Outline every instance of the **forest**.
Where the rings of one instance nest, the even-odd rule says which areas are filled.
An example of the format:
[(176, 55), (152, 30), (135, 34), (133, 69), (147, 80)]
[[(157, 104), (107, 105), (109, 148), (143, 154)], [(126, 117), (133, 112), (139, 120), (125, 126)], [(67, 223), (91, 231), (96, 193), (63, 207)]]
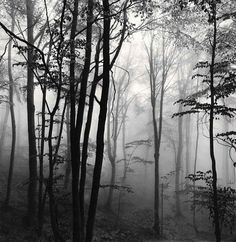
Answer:
[(236, 241), (236, 179), (235, 175), (236, 159), (236, 48), (236, 0), (24, 0), (0, 0), (0, 201), (0, 242), (42, 242), (46, 241), (67, 242), (141, 242), (164, 241)]

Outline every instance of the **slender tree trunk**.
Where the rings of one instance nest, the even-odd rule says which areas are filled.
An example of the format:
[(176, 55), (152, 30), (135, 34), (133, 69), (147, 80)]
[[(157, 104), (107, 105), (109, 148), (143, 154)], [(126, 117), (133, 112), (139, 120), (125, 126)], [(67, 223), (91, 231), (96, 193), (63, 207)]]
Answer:
[[(87, 119), (85, 127), (83, 142), (82, 153), (81, 166), (81, 170), (80, 185), (79, 190), (80, 204), (80, 208), (81, 230), (82, 228), (81, 236), (84, 242), (85, 236), (85, 209), (84, 207), (85, 203), (84, 199), (85, 195), (85, 190), (86, 174), (87, 168), (86, 170), (88, 153), (89, 138), (92, 121), (94, 105), (94, 102), (97, 85), (97, 81), (99, 69), (100, 44), (101, 40), (100, 35), (99, 36), (98, 42), (96, 47), (95, 62), (95, 69), (94, 76), (90, 93), (89, 100), (89, 107), (87, 115)], [(92, 29), (93, 11), (93, 2), (89, 0), (88, 5), (89, 12), (88, 15), (87, 23), (89, 26), (89, 31), (87, 32), (88, 48), (89, 53), (89, 58), (91, 58), (90, 54), (91, 54)], [(88, 71), (87, 75), (88, 73), (89, 75), (89, 69)], [(87, 63), (88, 64), (91, 62)], [(88, 79), (88, 74), (87, 77)]]
[[(229, 158), (228, 149), (227, 147), (223, 147), (224, 151), (223, 149), (223, 168), (224, 174), (226, 185), (227, 186), (228, 186), (230, 182), (229, 175)], [(229, 130), (229, 123), (226, 117), (224, 119), (224, 126), (225, 132), (228, 132)]]
[(98, 198), (101, 174), (103, 160), (104, 144), (104, 136), (107, 108), (110, 80), (110, 25), (111, 21), (110, 16), (110, 9), (109, 0), (103, 0), (104, 25), (103, 32), (103, 81), (101, 98), (100, 103), (100, 111), (99, 116), (97, 133), (96, 142), (96, 154), (95, 165), (94, 169), (91, 196), (89, 208), (88, 217), (86, 228), (86, 242), (92, 242), (94, 224)]
[(2, 129), (0, 140), (0, 159), (2, 162), (3, 156), (4, 145), (6, 133), (7, 128), (7, 124), (9, 116), (10, 111), (9, 104), (10, 103), (6, 102), (5, 111), (2, 127), (1, 129)]
[[(191, 145), (190, 132), (190, 128), (191, 118), (190, 114), (186, 117), (185, 122), (186, 129), (185, 133), (186, 147), (185, 160), (186, 158), (186, 164), (185, 177), (187, 177), (188, 176), (190, 171), (189, 171), (191, 152)], [(187, 178), (186, 183), (186, 189), (188, 189), (189, 182)]]
[(80, 92), (77, 116), (77, 120), (75, 122), (75, 102), (76, 90), (75, 85), (77, 86), (79, 83), (75, 84), (75, 45), (76, 30), (78, 14), (78, 1), (74, 1), (74, 5), (73, 18), (71, 32), (71, 55), (70, 74), (71, 84), (70, 88), (71, 96), (71, 151), (72, 173), (72, 187), (73, 209), (73, 241), (76, 242), (80, 240), (84, 240), (84, 229), (81, 223), (82, 216), (79, 215), (81, 206), (79, 196), (79, 189), (78, 189), (80, 170), (80, 160), (81, 156), (80, 151), (80, 145), (81, 135), (85, 105), (85, 103), (87, 92), (87, 85), (90, 69), (92, 45), (92, 31), (93, 9), (93, 0), (88, 0), (88, 14), (87, 21), (86, 40), (85, 59), (83, 68), (80, 88)]
[[(196, 141), (195, 146), (194, 163), (194, 167), (193, 172), (195, 178), (196, 175), (197, 166), (198, 154), (199, 137), (199, 113), (197, 113), (196, 128)], [(193, 225), (196, 233), (198, 230), (196, 220), (196, 182), (194, 178), (193, 185)], [(197, 88), (196, 92), (198, 92), (198, 80), (197, 83)]]
[(24, 145), (20, 144), (21, 140), (21, 127), (22, 123), (21, 122), (21, 109), (19, 105), (17, 109), (16, 108), (17, 112), (17, 122), (16, 126), (17, 124), (16, 131), (17, 129), (16, 138), (16, 150), (15, 152), (18, 156), (20, 151), (22, 151), (19, 149), (24, 147), (22, 146)]
[(70, 104), (67, 104), (66, 119), (66, 127), (67, 143), (67, 150), (66, 161), (65, 170), (64, 187), (66, 189), (68, 189), (69, 181), (71, 170), (71, 155), (70, 148), (71, 150), (70, 137)]
[(214, 112), (215, 98), (214, 77), (214, 72), (215, 58), (216, 52), (217, 30), (216, 9), (216, 3), (212, 3), (213, 19), (213, 26), (214, 28), (212, 46), (212, 56), (210, 68), (210, 110), (209, 127), (210, 149), (210, 155), (212, 163), (212, 172), (213, 178), (212, 182), (213, 192), (214, 216), (215, 233), (216, 241), (219, 242), (221, 241), (221, 233), (219, 217), (218, 203), (217, 190), (217, 177), (216, 162), (214, 148)]
[(125, 148), (126, 144), (126, 116), (128, 108), (127, 106), (125, 111), (125, 106), (126, 100), (124, 104), (123, 102), (122, 115), (122, 149), (124, 162), (123, 175), (122, 181), (123, 185), (127, 176), (127, 161), (126, 146)]
[(70, 115), (70, 129), (71, 157), (72, 179), (72, 205), (73, 227), (73, 242), (80, 241), (80, 231), (79, 206), (79, 193), (78, 189), (79, 173), (79, 155), (78, 153), (80, 148), (79, 145), (77, 147), (76, 138), (77, 134), (76, 133), (75, 119), (76, 113), (75, 104), (76, 106), (76, 95), (75, 72), (75, 43), (76, 31), (78, 15), (78, 0), (75, 0), (74, 3), (73, 17), (71, 30), (70, 43), (70, 54), (71, 58), (70, 63), (70, 102), (71, 106)]
[[(125, 99), (125, 101), (123, 97), (122, 102), (122, 148), (124, 164), (123, 169), (123, 175), (121, 179), (121, 186), (123, 186), (125, 185), (125, 181), (127, 176), (127, 168), (128, 164), (127, 163), (127, 157), (125, 145), (126, 145), (126, 114), (128, 109), (126, 97)], [(122, 192), (121, 190), (119, 191), (118, 206), (117, 219), (117, 223), (116, 225), (118, 228), (120, 216), (121, 210), (121, 206)]]
[(106, 204), (106, 208), (109, 210), (113, 209), (112, 208), (113, 193), (114, 189), (115, 182), (116, 170), (116, 166), (115, 161), (111, 160), (113, 161), (110, 161), (111, 165), (111, 174), (110, 183), (109, 192)]
[[(176, 201), (176, 216), (180, 216), (182, 215), (181, 211), (180, 202), (180, 198), (179, 194), (180, 190), (180, 179), (181, 165), (182, 159), (183, 141), (183, 131), (182, 127), (183, 123), (183, 117), (179, 116), (181, 117), (178, 117), (178, 148), (177, 153), (176, 170), (175, 183)], [(182, 106), (183, 105), (179, 104), (179, 109), (178, 111), (179, 113), (182, 112)]]
[(44, 86), (42, 92), (43, 96), (42, 101), (41, 120), (42, 120), (41, 127), (41, 132), (40, 136), (41, 140), (39, 140), (40, 144), (40, 148), (39, 165), (39, 179), (38, 198), (38, 234), (41, 235), (42, 233), (43, 226), (44, 208), (43, 190), (44, 178), (44, 171), (43, 173), (44, 165), (44, 152), (45, 132), (45, 118), (46, 98), (46, 86)]
[[(11, 194), (12, 180), (14, 164), (15, 151), (16, 137), (16, 126), (14, 108), (14, 83), (12, 73), (12, 41), (11, 38), (8, 47), (8, 66), (9, 86), (9, 96), (10, 112), (11, 116), (12, 136), (11, 151), (10, 158), (10, 164), (8, 178), (7, 190), (5, 202), (5, 205), (8, 206), (9, 204)], [(12, 22), (11, 27), (11, 31), (14, 32), (14, 12), (15, 11), (11, 10), (11, 16)]]
[[(154, 230), (158, 233), (156, 234), (160, 235), (160, 222), (159, 209), (160, 205), (159, 186), (159, 164), (160, 150), (162, 133), (162, 129), (163, 111), (164, 91), (165, 81), (166, 80), (165, 75), (165, 66), (164, 61), (163, 62), (163, 72), (161, 86), (160, 106), (159, 117), (159, 121), (158, 134), (157, 132), (157, 128), (155, 114), (154, 112), (153, 117), (154, 135), (155, 141), (155, 152), (154, 156), (155, 160), (155, 194), (154, 209), (155, 213), (154, 218)], [(163, 53), (163, 60), (164, 60), (164, 51)], [(155, 112), (155, 108), (153, 111)]]
[[(28, 45), (28, 56), (27, 79), (27, 104), (28, 126), (28, 131), (29, 153), (29, 176), (28, 199), (28, 223), (32, 225), (36, 221), (37, 199), (37, 151), (36, 147), (35, 126), (35, 121), (34, 90), (34, 77), (32, 69), (33, 59), (33, 53), (30, 47)], [(33, 34), (33, 13), (34, 13), (32, 0), (26, 0), (27, 20), (27, 41), (32, 44), (34, 43)]]
[[(117, 94), (117, 96), (116, 109), (112, 119), (111, 116), (112, 103), (111, 102), (112, 96), (110, 93), (108, 103), (107, 126), (107, 143), (108, 155), (111, 166), (111, 175), (109, 191), (107, 200), (106, 204), (106, 208), (111, 211), (112, 206), (113, 194), (115, 182), (116, 170), (116, 163), (115, 165), (116, 159), (117, 142), (118, 134), (118, 111), (119, 107), (120, 91), (120, 84), (119, 87)], [(112, 135), (111, 134), (111, 129), (113, 130)], [(112, 124), (112, 129), (111, 126), (111, 122)]]
[(159, 208), (159, 162), (158, 143), (158, 132), (156, 119), (155, 112), (155, 105), (153, 105), (152, 110), (153, 121), (154, 137), (154, 151), (155, 169), (155, 177), (154, 190), (155, 188), (154, 197), (154, 223), (153, 228), (159, 236), (160, 232), (160, 227)]

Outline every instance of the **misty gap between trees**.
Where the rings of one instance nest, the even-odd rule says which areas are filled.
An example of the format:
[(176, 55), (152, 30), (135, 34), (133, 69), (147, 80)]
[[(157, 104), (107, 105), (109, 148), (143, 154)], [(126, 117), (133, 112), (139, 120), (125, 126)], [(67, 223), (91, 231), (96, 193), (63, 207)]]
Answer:
[(236, 132), (235, 128), (236, 100), (236, 0), (89, 0), (85, 1), (71, 0), (0, 0), (0, 112), (0, 241), (22, 242), (27, 241), (85, 242), (100, 241), (124, 242), (167, 241), (236, 241), (236, 180), (235, 176), (236, 158)]

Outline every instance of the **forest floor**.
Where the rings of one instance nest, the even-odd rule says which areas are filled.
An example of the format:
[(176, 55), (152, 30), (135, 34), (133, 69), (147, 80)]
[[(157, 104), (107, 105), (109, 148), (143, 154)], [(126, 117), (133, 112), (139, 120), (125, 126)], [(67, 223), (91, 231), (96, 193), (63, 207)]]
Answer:
[[(204, 211), (198, 214), (198, 233), (196, 233), (192, 225), (192, 214), (189, 208), (184, 201), (185, 199), (182, 193), (182, 216), (176, 217), (174, 209), (174, 200), (166, 201), (164, 213), (163, 226), (163, 237), (158, 239), (155, 234), (152, 228), (152, 222), (153, 213), (151, 208), (138, 208), (129, 205), (129, 201), (126, 201), (127, 206), (122, 208), (122, 212), (118, 217), (117, 212), (108, 211), (100, 204), (97, 210), (96, 221), (94, 235), (94, 242), (143, 242), (166, 241), (191, 241), (195, 242), (200, 241), (215, 241), (213, 229), (212, 225), (208, 218), (208, 214)], [(25, 220), (27, 200), (27, 172), (23, 169), (24, 172), (15, 172), (14, 177), (12, 195), (9, 208), (3, 206), (6, 189), (6, 171), (4, 167), (0, 167), (0, 242), (46, 242), (54, 241), (51, 232), (48, 208), (45, 212), (44, 231), (42, 237), (38, 238), (36, 228), (32, 227), (26, 226)], [(64, 198), (60, 202), (60, 226), (65, 242), (70, 242), (71, 234), (67, 231), (71, 231), (71, 205), (68, 201), (67, 196), (68, 192), (64, 192), (60, 191), (60, 198)], [(226, 242), (235, 241), (229, 231), (225, 229), (222, 234), (222, 241)], [(15, 170), (19, 171), (20, 169)]]

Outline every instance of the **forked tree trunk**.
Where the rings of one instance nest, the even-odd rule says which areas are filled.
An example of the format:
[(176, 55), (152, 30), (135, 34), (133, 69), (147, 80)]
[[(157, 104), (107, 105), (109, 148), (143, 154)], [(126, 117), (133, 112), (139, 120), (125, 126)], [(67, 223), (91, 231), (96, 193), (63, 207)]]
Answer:
[(78, 15), (78, 5), (79, 1), (75, 0), (74, 3), (73, 16), (71, 29), (70, 44), (70, 81), (70, 102), (71, 106), (70, 113), (70, 129), (71, 157), (72, 179), (72, 213), (73, 219), (72, 217), (73, 225), (73, 242), (80, 241), (80, 230), (79, 207), (79, 193), (78, 189), (79, 173), (79, 159), (78, 155), (79, 150), (79, 146), (77, 146), (76, 137), (79, 134), (76, 134), (76, 128), (75, 123), (76, 111), (75, 107), (76, 103), (75, 80), (75, 43), (76, 31)]
[(103, 0), (103, 8), (104, 18), (103, 23), (104, 21), (103, 30), (103, 81), (101, 98), (100, 103), (100, 111), (99, 115), (96, 142), (96, 154), (94, 170), (92, 187), (90, 203), (89, 207), (87, 223), (86, 228), (86, 237), (85, 242), (92, 242), (94, 225), (96, 212), (98, 197), (100, 182), (102, 166), (103, 161), (104, 143), (104, 135), (106, 119), (108, 98), (109, 93), (110, 77), (110, 25), (111, 21), (110, 14), (110, 9), (109, 0)]

